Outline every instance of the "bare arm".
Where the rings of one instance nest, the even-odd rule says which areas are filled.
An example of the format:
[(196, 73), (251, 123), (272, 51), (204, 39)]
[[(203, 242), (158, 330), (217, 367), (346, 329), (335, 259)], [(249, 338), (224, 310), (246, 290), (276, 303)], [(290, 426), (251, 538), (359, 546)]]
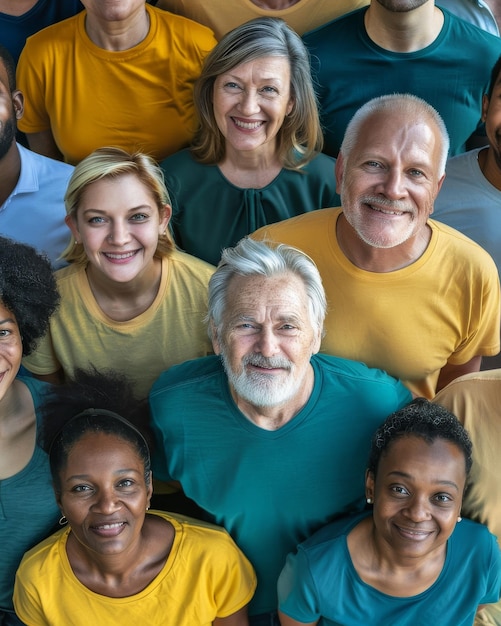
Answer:
[(316, 626), (318, 623), (318, 621), (307, 623), (299, 622), (287, 616), (280, 611), (278, 611), (281, 626)]
[(63, 161), (63, 156), (56, 144), (51, 130), (50, 130), (27, 134), (28, 143), (31, 150), (38, 153), (56, 160)]
[(229, 616), (224, 618), (216, 618), (213, 623), (213, 626), (249, 626), (248, 615), (247, 610), (247, 606), (243, 607), (243, 608)]
[(438, 378), (436, 391), (438, 392), (448, 384), (460, 376), (466, 374), (480, 371), (482, 356), (474, 356), (469, 362), (460, 365), (446, 364), (441, 370)]

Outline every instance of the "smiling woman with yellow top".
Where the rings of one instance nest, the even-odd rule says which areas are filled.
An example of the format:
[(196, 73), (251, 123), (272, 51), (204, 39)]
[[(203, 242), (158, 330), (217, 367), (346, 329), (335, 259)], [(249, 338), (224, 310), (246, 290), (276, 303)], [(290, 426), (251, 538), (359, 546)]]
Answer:
[(495, 538), (484, 526), (460, 518), (461, 507), (466, 478), (471, 466), (471, 442), (461, 423), (444, 408), (420, 398), (388, 417), (373, 437), (366, 478), (367, 503), (373, 505), (373, 512), (328, 525), (298, 547), (297, 554), (289, 556), (279, 581), (280, 618), (282, 626), (374, 626), (378, 625), (419, 626), (438, 623), (442, 626), (470, 626), (480, 605), (497, 601), (501, 593), (501, 555)]
[[(53, 626), (67, 624), (74, 626), (109, 626), (113, 624), (161, 626), (248, 626), (247, 605), (254, 592), (256, 581), (252, 567), (224, 529), (201, 522), (158, 511), (148, 511), (152, 492), (149, 449), (144, 434), (130, 421), (110, 410), (110, 388), (121, 399), (122, 411), (140, 426), (141, 422), (129, 396), (126, 380), (108, 373), (103, 376), (78, 372), (76, 383), (56, 388), (47, 406), (43, 440), (48, 453), (55, 494), (62, 516), (59, 524), (66, 526), (27, 553), (17, 573), (14, 600), (16, 611), (23, 623), (29, 626)], [(88, 402), (103, 408), (87, 409), (74, 413), (76, 405), (89, 406)]]

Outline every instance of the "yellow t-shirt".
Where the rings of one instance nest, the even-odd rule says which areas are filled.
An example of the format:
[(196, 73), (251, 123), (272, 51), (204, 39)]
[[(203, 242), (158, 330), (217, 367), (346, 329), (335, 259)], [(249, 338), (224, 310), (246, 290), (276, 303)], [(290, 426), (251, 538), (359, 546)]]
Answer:
[[(473, 463), (468, 482), (468, 486), (463, 503), (462, 514), (486, 525), (497, 538), (501, 549), (501, 369), (464, 375), (453, 381), (435, 396), (434, 402), (445, 407), (458, 417), (468, 431), (473, 444)], [(490, 625), (499, 626), (501, 622), (501, 602), (486, 606), (475, 621), (475, 625)]]
[(224, 529), (195, 520), (157, 511), (153, 513), (167, 520), (175, 527), (175, 538), (170, 554), (162, 570), (146, 588), (139, 593), (129, 597), (113, 598), (92, 592), (77, 579), (72, 570), (66, 552), (66, 543), (70, 528), (62, 529), (25, 554), (17, 573), (14, 594), (14, 603), (17, 615), (28, 626), (54, 626), (58, 625), (85, 626), (110, 626), (117, 623), (126, 626), (211, 626), (216, 617), (227, 617), (244, 607), (252, 598), (256, 585), (256, 579), (251, 565)]
[(200, 73), (203, 60), (216, 42), (212, 32), (199, 24), (146, 5), (150, 20), (150, 29), (145, 39), (133, 48), (123, 51), (109, 51), (96, 46), (89, 38), (85, 30), (86, 11), (43, 30), (29, 38), (19, 60), (17, 78), (18, 87), (25, 93), (24, 119), (19, 120), (19, 128), (26, 133), (35, 133), (51, 129), (56, 143), (67, 162), (75, 164), (99, 147), (111, 145), (120, 147), (128, 151), (141, 150), (160, 160), (188, 145), (196, 129), (192, 89)]
[(214, 270), (212, 266), (194, 257), (175, 250), (170, 257), (162, 259), (162, 274), (158, 294), (149, 308), (143, 313), (128, 321), (118, 322), (108, 317), (98, 305), (91, 290), (84, 266), (70, 266), (56, 272), (57, 283), (61, 296), (61, 305), (51, 319), (48, 332), (34, 353), (24, 359), (23, 365), (34, 374), (45, 375), (53, 373), (61, 368), (70, 378), (76, 368), (88, 369), (92, 365), (99, 371), (106, 369), (114, 369), (128, 376), (134, 384), (134, 390), (138, 398), (146, 397), (153, 383), (162, 371), (175, 364), (212, 353), (212, 349), (203, 320), (207, 312), (207, 288), (209, 279)]
[(259, 17), (273, 17), (280, 18), (287, 22), (297, 33), (301, 35), (346, 13), (362, 7), (368, 4), (370, 0), (301, 0), (292, 6), (279, 10), (270, 10), (259, 7), (250, 0), (158, 0), (157, 6), (196, 21), (207, 26), (213, 30), (218, 40), (229, 31), (249, 20)]
[(422, 256), (409, 266), (393, 272), (379, 273), (362, 270), (350, 262), (339, 248), (336, 235), (336, 223), (342, 208), (319, 210), (261, 228), (251, 236), (256, 239), (268, 239), (297, 247), (309, 255), (317, 265), (325, 287), (329, 308), (325, 326), (326, 332), (320, 351), (337, 356), (360, 361), (371, 367), (381, 368), (400, 380), (414, 393), (433, 399), (440, 370), (448, 363), (457, 365), (466, 363), (477, 355), (492, 356), (500, 351), (500, 289), (497, 269), (491, 257), (479, 246), (454, 229), (429, 219), (432, 234), (428, 247)]

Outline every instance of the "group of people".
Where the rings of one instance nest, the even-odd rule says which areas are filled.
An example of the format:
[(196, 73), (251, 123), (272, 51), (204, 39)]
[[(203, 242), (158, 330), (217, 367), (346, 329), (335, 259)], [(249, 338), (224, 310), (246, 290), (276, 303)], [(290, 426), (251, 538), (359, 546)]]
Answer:
[[(16, 8), (0, 0), (0, 363), (0, 625), (164, 623), (174, 626), (294, 626), (375, 624), (420, 625), (501, 624), (501, 492), (499, 488), (501, 369), (480, 373), (481, 361), (500, 352), (501, 302), (495, 204), (501, 193), (497, 98), (501, 83), (501, 40), (426, 0), (377, 0), (336, 3), (320, 0), (241, 0), (226, 9), (211, 1), (83, 0), (54, 13), (52, 0), (29, 0)], [(15, 25), (26, 13), (32, 36), (16, 52), (2, 35), (4, 7)], [(35, 23), (43, 13), (52, 25), (35, 35)]]

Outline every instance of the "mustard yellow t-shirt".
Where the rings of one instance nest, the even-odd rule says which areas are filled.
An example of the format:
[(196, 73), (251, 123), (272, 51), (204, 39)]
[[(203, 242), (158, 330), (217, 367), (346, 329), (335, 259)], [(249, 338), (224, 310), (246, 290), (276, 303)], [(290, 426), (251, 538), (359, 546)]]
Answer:
[(34, 353), (24, 359), (23, 365), (34, 374), (47, 375), (62, 369), (70, 378), (76, 368), (89, 369), (92, 365), (99, 371), (106, 369), (114, 369), (128, 376), (134, 384), (134, 390), (138, 398), (145, 398), (153, 383), (163, 370), (183, 361), (207, 355), (212, 349), (203, 320), (207, 312), (207, 288), (209, 279), (214, 270), (213, 266), (185, 253), (175, 251), (172, 255), (162, 260), (162, 272), (159, 290), (155, 299), (147, 310), (131, 320), (118, 322), (108, 317), (98, 305), (91, 290), (84, 266), (70, 266), (56, 272), (57, 283), (61, 296), (61, 305), (51, 319), (48, 332)]
[[(473, 444), (473, 463), (468, 482), (468, 486), (463, 503), (462, 515), (473, 519), (487, 525), (489, 529), (497, 538), (501, 549), (501, 369), (497, 369), (464, 375), (450, 383), (435, 396), (434, 402), (445, 407), (458, 417), (468, 431)], [(486, 625), (500, 626), (501, 622), (501, 602), (487, 605), (477, 618), (475, 626)]]
[(127, 626), (211, 626), (216, 617), (228, 617), (249, 603), (256, 587), (256, 579), (251, 565), (224, 529), (188, 518), (156, 511), (152, 513), (169, 521), (175, 528), (174, 543), (163, 569), (145, 589), (131, 597), (113, 598), (92, 592), (77, 579), (72, 570), (66, 552), (66, 543), (70, 528), (62, 529), (25, 554), (17, 574), (14, 593), (14, 603), (17, 615), (28, 626), (90, 626), (110, 626), (116, 624)]
[(149, 32), (145, 39), (134, 47), (124, 51), (110, 51), (100, 48), (91, 41), (85, 30), (86, 11), (43, 30), (29, 38), (19, 60), (17, 82), (25, 97), (25, 110), (18, 127), (27, 134), (51, 130), (57, 145), (67, 162), (75, 164), (99, 147), (111, 145), (120, 147), (128, 151), (141, 150), (160, 160), (189, 144), (196, 128), (192, 89), (200, 73), (203, 60), (216, 42), (211, 30), (195, 22), (146, 5), (150, 21)]
[(492, 356), (500, 351), (500, 289), (497, 269), (491, 257), (479, 246), (454, 229), (429, 219), (432, 235), (427, 249), (417, 261), (402, 269), (386, 273), (379, 273), (363, 270), (351, 263), (339, 248), (336, 235), (336, 223), (342, 208), (316, 211), (261, 228), (252, 235), (256, 239), (267, 239), (295, 246), (309, 255), (316, 263), (325, 287), (329, 308), (325, 325), (326, 332), (320, 351), (337, 356), (360, 361), (371, 367), (379, 368), (400, 379), (417, 395), (433, 399), (440, 370), (448, 363), (460, 365), (479, 355)]

